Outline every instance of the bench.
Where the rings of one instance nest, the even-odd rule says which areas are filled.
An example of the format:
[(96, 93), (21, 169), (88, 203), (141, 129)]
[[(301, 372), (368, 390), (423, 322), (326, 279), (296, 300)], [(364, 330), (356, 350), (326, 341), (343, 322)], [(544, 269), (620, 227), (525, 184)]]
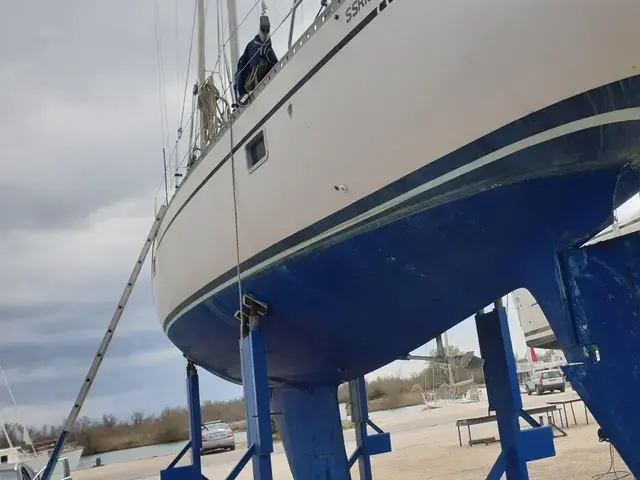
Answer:
[[(567, 437), (566, 432), (555, 424), (555, 412), (560, 410), (556, 405), (548, 405), (546, 406), (538, 407), (525, 410), (521, 410), (521, 415), (533, 428), (544, 424), (543, 418), (545, 413), (549, 424), (555, 430), (559, 432), (560, 436)], [(473, 446), (474, 443), (483, 443), (488, 444), (496, 441), (494, 437), (486, 439), (472, 440), (470, 426), (492, 422), (497, 420), (497, 414), (487, 415), (488, 416), (466, 418), (457, 420), (456, 425), (458, 431), (459, 443), (462, 447), (462, 443), (460, 427), (467, 426), (469, 441), (469, 446)], [(532, 416), (539, 416), (539, 422), (534, 421)], [(562, 415), (559, 413), (561, 421), (562, 423)]]

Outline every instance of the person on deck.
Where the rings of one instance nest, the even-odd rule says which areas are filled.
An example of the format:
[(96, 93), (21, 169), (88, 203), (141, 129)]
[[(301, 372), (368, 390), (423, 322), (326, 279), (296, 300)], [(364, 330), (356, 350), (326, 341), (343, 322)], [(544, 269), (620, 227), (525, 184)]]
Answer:
[(260, 30), (258, 35), (247, 44), (243, 54), (238, 61), (235, 86), (238, 100), (253, 91), (269, 72), (278, 62), (277, 56), (273, 50), (270, 37), (270, 24), (269, 19), (266, 15), (260, 16)]

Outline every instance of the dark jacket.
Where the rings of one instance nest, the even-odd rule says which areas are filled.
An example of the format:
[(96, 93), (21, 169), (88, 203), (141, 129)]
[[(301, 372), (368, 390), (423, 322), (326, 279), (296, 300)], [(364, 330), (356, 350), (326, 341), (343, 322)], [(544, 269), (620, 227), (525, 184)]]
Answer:
[(263, 43), (258, 34), (254, 39), (248, 43), (243, 53), (238, 62), (236, 75), (235, 88), (239, 98), (246, 94), (246, 83), (251, 73), (258, 67), (256, 84), (260, 82), (275, 65), (277, 64), (278, 60), (273, 50), (270, 39)]

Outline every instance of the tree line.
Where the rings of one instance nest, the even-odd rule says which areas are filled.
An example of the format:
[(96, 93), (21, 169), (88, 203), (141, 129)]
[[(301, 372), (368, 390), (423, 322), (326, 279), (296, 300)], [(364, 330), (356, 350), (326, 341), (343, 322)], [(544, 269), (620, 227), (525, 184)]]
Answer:
[[(182, 441), (188, 439), (189, 435), (188, 411), (185, 407), (166, 408), (158, 415), (135, 411), (127, 418), (118, 418), (111, 414), (104, 414), (101, 419), (79, 418), (68, 440), (69, 442), (76, 441), (84, 446), (84, 455), (92, 454), (143, 446)], [(220, 420), (231, 424), (240, 423), (233, 429), (238, 430), (244, 429), (244, 399), (235, 399), (227, 401), (205, 402), (202, 406), (202, 422)], [(28, 435), (35, 444), (55, 441), (61, 433), (64, 421), (57, 425), (44, 425), (40, 427), (27, 426)], [(28, 444), (23, 434), (23, 427), (16, 423), (5, 423), (7, 432), (14, 447)], [(7, 448), (9, 445), (4, 435), (0, 435), (0, 448)]]

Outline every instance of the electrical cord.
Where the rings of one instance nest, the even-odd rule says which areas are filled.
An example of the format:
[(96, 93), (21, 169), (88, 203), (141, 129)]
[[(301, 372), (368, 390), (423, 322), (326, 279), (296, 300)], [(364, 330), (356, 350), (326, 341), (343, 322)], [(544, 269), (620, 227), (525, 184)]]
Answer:
[(614, 449), (609, 440), (604, 434), (600, 428), (598, 431), (599, 442), (609, 442), (610, 461), (610, 465), (607, 471), (603, 473), (597, 474), (591, 477), (590, 476), (591, 480), (619, 480), (631, 477), (631, 473), (626, 471), (619, 471), (615, 470), (614, 463), (615, 459), (614, 454)]

